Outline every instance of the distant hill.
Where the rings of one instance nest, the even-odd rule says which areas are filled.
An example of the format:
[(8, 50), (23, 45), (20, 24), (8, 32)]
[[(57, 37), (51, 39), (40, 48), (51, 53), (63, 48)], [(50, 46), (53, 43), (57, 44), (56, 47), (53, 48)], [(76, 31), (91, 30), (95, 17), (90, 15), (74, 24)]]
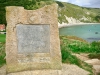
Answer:
[(78, 6), (73, 4), (62, 2), (51, 0), (47, 1), (49, 0), (1, 0), (0, 3), (0, 24), (6, 24), (5, 13), (6, 13), (5, 8), (7, 6), (22, 6), (26, 9), (30, 10), (34, 9), (34, 10), (42, 7), (46, 5), (52, 4), (53, 3), (57, 3), (59, 5), (58, 12), (58, 21), (60, 24), (65, 23), (71, 24), (75, 23), (79, 23), (83, 22), (88, 23), (100, 23), (100, 8), (87, 8)]
[(55, 2), (58, 3), (59, 7), (58, 11), (59, 13), (59, 18), (58, 16), (59, 22), (60, 23), (71, 23), (69, 24), (76, 23), (84, 22), (87, 23), (95, 23), (100, 22), (100, 8), (89, 8), (81, 7), (73, 4), (62, 2), (57, 2), (59, 1)]

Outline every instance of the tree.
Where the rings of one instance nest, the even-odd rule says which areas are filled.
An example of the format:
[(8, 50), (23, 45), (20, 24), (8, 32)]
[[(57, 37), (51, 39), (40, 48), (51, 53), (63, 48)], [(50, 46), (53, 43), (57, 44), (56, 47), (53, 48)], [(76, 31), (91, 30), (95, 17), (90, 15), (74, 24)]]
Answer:
[(96, 16), (95, 19), (96, 21), (100, 22), (100, 16)]

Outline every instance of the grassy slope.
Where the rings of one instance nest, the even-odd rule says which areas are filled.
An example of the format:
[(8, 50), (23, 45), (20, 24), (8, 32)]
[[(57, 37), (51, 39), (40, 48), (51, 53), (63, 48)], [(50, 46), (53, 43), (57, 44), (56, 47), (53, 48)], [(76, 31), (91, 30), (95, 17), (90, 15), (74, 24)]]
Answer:
[[(89, 21), (89, 23), (93, 22), (91, 23), (96, 22), (100, 22), (98, 21), (97, 21), (96, 16), (100, 16), (100, 8), (96, 9), (97, 8), (91, 8), (79, 7), (79, 6), (68, 3), (62, 2), (63, 3), (58, 2), (59, 6), (59, 11), (58, 9), (59, 15), (58, 19), (59, 17), (59, 22), (62, 23), (63, 22), (68, 23), (68, 21), (67, 21), (65, 16), (75, 18), (76, 20), (80, 20), (79, 21), (88, 23)], [(87, 19), (82, 19), (85, 18)], [(100, 17), (99, 18), (100, 20)]]
[(65, 63), (75, 64), (84, 69), (90, 72), (91, 74), (92, 75), (93, 74), (92, 70), (93, 72), (92, 66), (87, 64), (79, 59), (75, 56), (74, 57), (73, 53), (88, 53), (90, 58), (93, 58), (91, 59), (96, 58), (100, 59), (100, 42), (95, 42), (89, 43), (80, 38), (73, 36), (60, 36), (61, 51), (62, 53), (62, 62)]
[[(61, 44), (65, 45), (66, 43), (66, 47), (71, 51), (75, 53), (100, 53), (100, 42), (95, 42), (89, 43), (80, 38), (79, 38), (75, 36), (60, 36), (61, 40)], [(71, 38), (70, 39), (70, 37), (71, 37)], [(72, 37), (73, 37), (73, 38), (72, 39)]]
[[(92, 70), (93, 70), (91, 65), (89, 65), (86, 63), (77, 58), (77, 57), (71, 54), (76, 53), (81, 53), (88, 52), (88, 50), (86, 51), (87, 50), (79, 51), (78, 50), (79, 46), (80, 48), (81, 45), (84, 46), (88, 47), (89, 45), (89, 43), (85, 42), (83, 42), (83, 39), (81, 42), (80, 37), (78, 41), (78, 37), (75, 37), (75, 39), (73, 38), (74, 39), (70, 38), (72, 39), (65, 37), (67, 36), (60, 36), (61, 46), (62, 60), (63, 63), (66, 63), (78, 65), (80, 67), (88, 71), (92, 74), (93, 74)], [(70, 45), (77, 45), (78, 47), (71, 48), (71, 47), (68, 46)], [(73, 49), (74, 49), (77, 51), (73, 51)], [(77, 49), (76, 49), (74, 48), (77, 48)], [(76, 38), (77, 38), (77, 39), (76, 40)]]

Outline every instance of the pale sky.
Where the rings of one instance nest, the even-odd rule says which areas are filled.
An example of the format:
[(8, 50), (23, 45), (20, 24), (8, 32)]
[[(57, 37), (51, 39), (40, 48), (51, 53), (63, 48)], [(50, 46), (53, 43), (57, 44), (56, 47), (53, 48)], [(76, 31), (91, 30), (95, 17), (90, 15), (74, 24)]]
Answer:
[(67, 2), (81, 6), (86, 7), (99, 8), (100, 8), (100, 0), (56, 0), (58, 1)]

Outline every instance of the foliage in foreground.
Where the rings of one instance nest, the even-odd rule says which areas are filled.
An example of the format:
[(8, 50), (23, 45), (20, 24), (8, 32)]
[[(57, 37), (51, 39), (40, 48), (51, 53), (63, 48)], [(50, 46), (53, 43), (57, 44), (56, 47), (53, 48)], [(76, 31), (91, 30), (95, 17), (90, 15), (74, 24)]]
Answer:
[(6, 54), (5, 53), (5, 43), (0, 43), (0, 67), (4, 65), (5, 63), (6, 65), (6, 60), (4, 59)]
[(0, 67), (4, 65), (5, 63), (6, 65), (6, 60), (4, 59), (6, 55), (5, 52), (5, 41), (6, 35), (4, 34), (0, 34)]
[(89, 58), (94, 59), (95, 58), (100, 59), (100, 53), (92, 53), (88, 55)]
[(70, 52), (64, 48), (64, 50), (61, 45), (62, 51), (61, 49), (62, 57), (62, 61), (63, 63), (74, 64), (90, 72), (90, 73), (94, 73), (92, 71), (92, 66), (87, 64), (87, 63), (84, 62), (79, 59), (75, 56), (70, 53), (72, 52)]
[[(83, 47), (80, 48), (84, 48), (85, 45), (87, 49), (89, 45), (89, 43), (86, 43), (86, 42), (82, 42), (78, 40), (68, 39), (66, 36), (60, 36), (60, 40), (61, 40), (61, 53), (62, 53), (62, 61), (63, 63), (75, 64), (75, 65), (78, 65), (80, 67), (90, 72), (90, 73), (93, 74), (92, 70), (93, 70), (91, 65), (88, 65), (88, 64), (82, 61), (79, 59), (75, 55), (73, 55), (74, 52), (88, 52), (88, 51), (85, 50), (85, 49), (82, 49), (83, 51), (81, 51), (81, 49), (80, 49), (80, 51), (78, 51), (78, 48), (76, 48), (80, 46), (83, 45)], [(69, 45), (76, 45), (75, 48), (73, 48), (74, 46), (73, 47), (70, 47)], [(73, 51), (75, 49), (76, 51)], [(90, 50), (89, 52), (91, 52)], [(78, 45), (80, 45), (78, 46)], [(77, 46), (77, 47), (76, 46)]]
[[(89, 56), (88, 54), (89, 58), (93, 59), (94, 58), (100, 59), (100, 42), (95, 42), (95, 41), (91, 43), (89, 43), (83, 40), (82, 39), (75, 36), (60, 36), (61, 40), (61, 44), (64, 39), (65, 44), (66, 42), (66, 47), (70, 49), (70, 51), (74, 52), (75, 53), (89, 53)], [(62, 39), (63, 39), (63, 40), (62, 41)]]
[[(61, 39), (64, 39), (60, 41), (62, 42), (63, 40), (66, 44), (66, 48), (67, 46), (72, 52), (79, 53), (100, 53), (100, 42), (95, 42), (95, 41), (91, 43), (89, 43), (80, 39), (80, 37), (78, 40), (78, 37), (73, 36), (73, 39), (71, 35), (71, 38), (68, 38), (68, 36), (60, 36)], [(76, 38), (77, 38), (77, 39), (76, 40)]]

